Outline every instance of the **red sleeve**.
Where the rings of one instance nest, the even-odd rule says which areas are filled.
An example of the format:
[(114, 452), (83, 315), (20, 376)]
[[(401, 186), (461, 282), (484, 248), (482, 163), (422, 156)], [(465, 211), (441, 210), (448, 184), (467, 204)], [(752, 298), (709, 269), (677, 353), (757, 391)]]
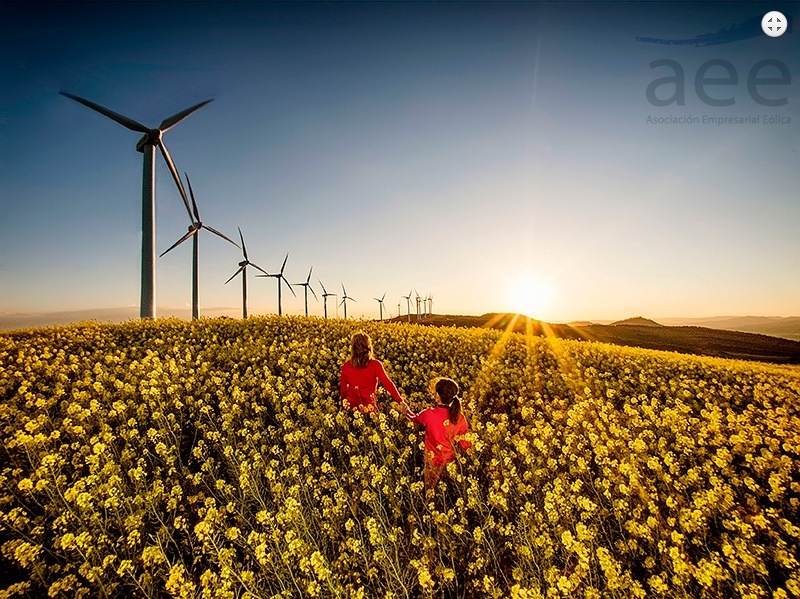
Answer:
[(426, 408), (419, 413), (413, 416), (409, 417), (411, 421), (421, 425), (427, 427), (426, 418), (428, 409)]
[(346, 370), (348, 363), (349, 362), (345, 362), (342, 367), (340, 379), (340, 400), (346, 397), (348, 385), (347, 383)]
[(379, 380), (395, 400), (399, 403), (403, 401), (399, 392), (395, 385), (387, 375), (381, 361), (375, 360), (376, 374)]

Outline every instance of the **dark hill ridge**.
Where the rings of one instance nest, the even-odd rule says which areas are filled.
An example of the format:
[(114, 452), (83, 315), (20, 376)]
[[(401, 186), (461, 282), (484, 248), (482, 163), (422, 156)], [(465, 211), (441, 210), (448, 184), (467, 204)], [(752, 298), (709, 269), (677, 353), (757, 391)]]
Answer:
[[(485, 327), (543, 336), (551, 335), (557, 338), (577, 340), (588, 340), (627, 346), (725, 358), (755, 360), (777, 363), (800, 364), (800, 342), (759, 334), (731, 331), (694, 326), (665, 326), (646, 319), (640, 319), (653, 324), (630, 324), (631, 319), (610, 325), (589, 324), (585, 326), (546, 323), (521, 315), (505, 313), (490, 313), (479, 316), (444, 315), (429, 315), (417, 321), (413, 314), (410, 322), (430, 326)], [(407, 317), (392, 318), (391, 322), (407, 322)]]
[(635, 317), (631, 318), (614, 322), (609, 326), (646, 326), (659, 327), (664, 326), (659, 323), (652, 320), (641, 317)]

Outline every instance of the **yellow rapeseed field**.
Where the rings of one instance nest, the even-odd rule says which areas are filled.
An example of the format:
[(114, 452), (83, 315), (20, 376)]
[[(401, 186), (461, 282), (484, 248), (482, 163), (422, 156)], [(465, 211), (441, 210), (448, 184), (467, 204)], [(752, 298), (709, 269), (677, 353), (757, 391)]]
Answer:
[[(349, 597), (379, 598), (432, 597), (548, 598), (563, 597), (773, 598), (800, 597), (800, 369), (503, 333), (297, 317), (266, 317), (246, 320), (145, 321), (114, 325), (87, 324), (0, 334), (0, 425), (3, 434), (0, 470), (0, 597), (169, 597), (192, 598)], [(447, 375), (459, 382), (474, 447), (451, 465), (432, 497), (422, 490), (422, 430), (402, 417), (387, 394), (380, 397), (378, 415), (343, 414), (338, 403), (338, 370), (349, 355), (349, 333), (359, 327), (372, 335), (378, 357), (415, 411), (432, 404), (426, 392), (430, 378)]]

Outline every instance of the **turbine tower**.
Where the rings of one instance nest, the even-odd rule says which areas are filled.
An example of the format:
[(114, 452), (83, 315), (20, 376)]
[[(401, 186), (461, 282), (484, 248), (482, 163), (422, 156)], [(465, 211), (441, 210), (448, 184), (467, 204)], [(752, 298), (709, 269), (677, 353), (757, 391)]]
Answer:
[(192, 113), (212, 101), (212, 99), (197, 104), (163, 120), (158, 128), (151, 129), (133, 120), (90, 101), (63, 91), (59, 93), (100, 113), (130, 130), (143, 134), (135, 149), (143, 154), (142, 222), (140, 318), (156, 318), (155, 290), (155, 147), (159, 148), (180, 192), (191, 220), (192, 215), (186, 193), (175, 165), (163, 141), (163, 134)]
[(238, 248), (239, 246), (233, 241), (215, 229), (203, 223), (200, 217), (198, 208), (189, 177), (187, 173), (185, 173), (191, 197), (194, 217), (191, 224), (188, 228), (188, 232), (158, 257), (162, 257), (192, 236), (193, 238), (192, 292), (192, 319), (196, 320), (199, 316), (199, 230), (205, 229), (214, 234), (229, 242)]
[(407, 300), (407, 320), (410, 324), (411, 320), (410, 315), (411, 317), (410, 308), (410, 303), (411, 295), (413, 290), (411, 290), (407, 296), (402, 296), (400, 297)]
[(380, 299), (378, 298), (372, 298), (374, 299), (379, 303), (380, 313), (380, 319), (382, 322), (383, 318), (383, 302), (385, 298), (386, 293), (384, 293), (382, 297)]
[(331, 296), (336, 297), (336, 294), (328, 293), (324, 287), (324, 286), (321, 281), (322, 280), (318, 280), (322, 288), (323, 292), (322, 297), (323, 297), (324, 307), (324, 318), (328, 319), (327, 318), (327, 297)]
[(340, 305), (344, 305), (344, 318), (347, 319), (347, 306), (346, 302), (348, 299), (353, 301), (357, 301), (347, 295), (347, 294), (344, 286), (342, 282), (343, 296), (343, 298), (341, 303), (340, 304)]
[(308, 301), (307, 303), (308, 290), (310, 289), (314, 297), (318, 302), (318, 299), (314, 291), (310, 286), (311, 273), (313, 269), (313, 265), (309, 271), (308, 276), (305, 282), (299, 283), (294, 284), (305, 287), (304, 288), (305, 312), (305, 316), (308, 316)]
[(265, 276), (275, 278), (277, 279), (278, 293), (278, 316), (282, 315), (281, 290), (281, 281), (285, 282), (294, 296), (297, 297), (291, 285), (285, 277), (283, 273), (284, 273), (285, 266), (288, 259), (288, 253), (287, 253), (282, 266), (278, 274), (256, 275), (258, 277), (263, 277)]
[(266, 275), (269, 274), (259, 266), (249, 261), (243, 236), (240, 228), (237, 227), (242, 245), (241, 247), (244, 260), (239, 263), (239, 269), (224, 283), (227, 284), (240, 273), (242, 273), (242, 287), (243, 307), (242, 309), (243, 319), (247, 319), (247, 277), (246, 266), (252, 266)]

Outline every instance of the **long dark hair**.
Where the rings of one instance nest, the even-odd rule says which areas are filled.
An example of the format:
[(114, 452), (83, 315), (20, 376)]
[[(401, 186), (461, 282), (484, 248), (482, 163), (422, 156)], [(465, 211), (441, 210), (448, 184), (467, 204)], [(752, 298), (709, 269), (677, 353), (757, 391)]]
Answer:
[(449, 378), (444, 377), (440, 377), (434, 380), (434, 391), (438, 393), (442, 403), (446, 405), (449, 409), (449, 417), (450, 423), (454, 425), (457, 423), (461, 413), (461, 405), (458, 397), (459, 387), (455, 381)]

